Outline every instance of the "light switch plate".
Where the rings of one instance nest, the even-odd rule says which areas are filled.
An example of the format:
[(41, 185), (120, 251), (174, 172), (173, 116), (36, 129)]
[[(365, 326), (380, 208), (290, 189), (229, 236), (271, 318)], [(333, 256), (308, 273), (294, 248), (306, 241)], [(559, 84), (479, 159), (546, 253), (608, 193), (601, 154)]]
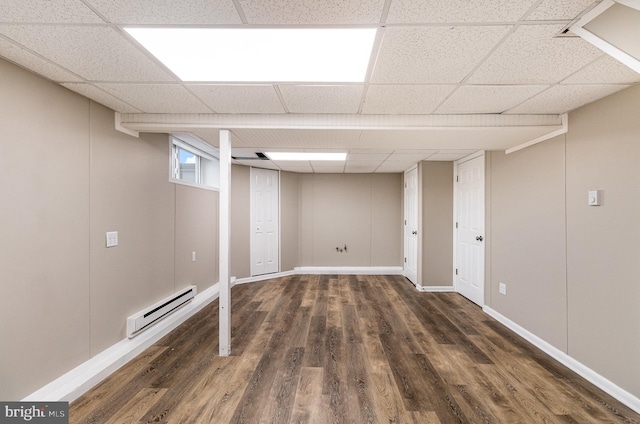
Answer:
[(106, 247), (114, 247), (118, 245), (118, 233), (119, 232), (116, 231), (112, 232), (106, 232)]
[(505, 295), (506, 295), (506, 284), (504, 283), (499, 283), (499, 293)]
[(589, 191), (588, 192), (588, 205), (593, 206), (600, 206), (600, 191), (598, 190), (591, 190)]

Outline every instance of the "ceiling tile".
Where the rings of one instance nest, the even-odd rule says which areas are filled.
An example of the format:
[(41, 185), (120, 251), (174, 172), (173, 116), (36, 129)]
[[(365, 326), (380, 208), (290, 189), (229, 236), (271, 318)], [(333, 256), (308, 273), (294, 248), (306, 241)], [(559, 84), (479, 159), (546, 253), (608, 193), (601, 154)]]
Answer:
[(455, 89), (456, 85), (370, 85), (367, 92), (362, 112), (366, 114), (429, 114)]
[(451, 95), (436, 111), (436, 113), (450, 114), (471, 113), (501, 113), (519, 104), (548, 87), (545, 85), (532, 85), (530, 86), (462, 86)]
[(640, 81), (640, 74), (610, 56), (606, 54), (599, 59), (561, 82), (564, 84), (570, 84), (615, 83), (622, 84), (635, 83)]
[(106, 19), (113, 23), (128, 24), (238, 24), (242, 22), (231, 0), (214, 1), (208, 0), (138, 0), (134, 1), (128, 0), (88, 0)]
[(54, 81), (82, 81), (81, 78), (63, 69), (19, 46), (1, 37), (0, 38), (0, 56)]
[(556, 83), (600, 56), (601, 51), (579, 38), (571, 37), (553, 38), (562, 29), (564, 25), (524, 25), (519, 27), (474, 73), (467, 82), (471, 84), (535, 84)]
[(278, 86), (290, 113), (317, 113), (321, 114), (332, 113), (357, 113), (358, 111), (364, 87), (361, 85), (288, 85), (284, 84)]
[(436, 0), (393, 0), (386, 22), (391, 23), (424, 23), (461, 22), (514, 22), (524, 15), (535, 2), (535, 0), (520, 1), (502, 0), (450, 0), (446, 1)]
[(510, 110), (506, 113), (523, 114), (556, 113), (564, 113), (611, 94), (629, 86), (626, 85), (556, 85), (513, 109)]
[(238, 0), (249, 24), (350, 24), (379, 23), (385, 2), (384, 0), (347, 0), (330, 2), (301, 0), (284, 0), (280, 1), (266, 0)]
[(370, 162), (374, 161), (379, 163), (383, 161), (389, 157), (390, 153), (369, 153), (349, 152), (347, 159), (349, 163), (364, 161)]
[(525, 17), (526, 20), (558, 20), (563, 19), (568, 20), (572, 20), (582, 13), (585, 9), (589, 8), (592, 4), (599, 2), (595, 0), (543, 0), (532, 13)]
[(317, 168), (340, 168), (344, 169), (345, 163), (345, 161), (309, 161), (311, 165), (314, 169)]
[(2, 0), (0, 3), (0, 23), (4, 22), (27, 23), (104, 23), (102, 19), (93, 12), (92, 10), (79, 0), (59, 0), (53, 1), (31, 0)]
[(388, 149), (377, 148), (379, 149), (350, 149), (349, 152), (351, 154), (358, 154), (356, 155), (365, 154), (386, 154), (386, 157), (387, 156), (395, 151), (392, 149), (386, 148)]
[(188, 85), (187, 88), (198, 97), (213, 110), (218, 113), (284, 113), (284, 110), (276, 92), (272, 85)]
[(176, 84), (97, 84), (98, 87), (118, 98), (130, 104), (146, 113), (211, 113), (211, 111), (195, 97), (180, 85)]
[(312, 166), (314, 174), (315, 173), (344, 173), (344, 164), (340, 166)]
[(0, 32), (9, 38), (13, 39), (31, 50), (88, 80), (99, 81), (169, 81), (174, 79), (112, 28), (93, 26), (89, 27), (79, 26), (27, 25), (0, 25)]
[(375, 171), (377, 173), (402, 173), (410, 168), (415, 165), (415, 163), (399, 162), (385, 162), (379, 166)]
[(453, 161), (461, 159), (469, 155), (469, 153), (463, 152), (461, 153), (438, 153), (426, 159), (428, 161)]
[(475, 26), (418, 27), (386, 28), (372, 78), (373, 83), (459, 83), (486, 56), (508, 31), (509, 26)]
[(379, 163), (355, 162), (356, 163), (347, 162), (345, 172), (354, 173), (372, 173), (379, 167)]
[(437, 152), (436, 150), (427, 153), (423, 151), (420, 152), (416, 151), (415, 153), (394, 153), (388, 157), (385, 163), (391, 161), (417, 162), (422, 160), (431, 156)]
[(82, 83), (63, 83), (62, 85), (69, 89), (78, 93), (114, 110), (115, 111), (123, 113), (137, 113), (142, 111), (128, 104), (117, 98), (90, 84)]
[(406, 154), (423, 155), (421, 154), (431, 155), (437, 152), (438, 152), (438, 150), (428, 149), (417, 149), (413, 148), (415, 149), (396, 149), (392, 151), (392, 153), (399, 154)]
[(309, 173), (313, 172), (311, 165), (307, 162), (302, 164), (298, 163), (295, 164), (290, 162), (277, 162), (277, 166), (284, 171), (295, 172), (305, 173)]

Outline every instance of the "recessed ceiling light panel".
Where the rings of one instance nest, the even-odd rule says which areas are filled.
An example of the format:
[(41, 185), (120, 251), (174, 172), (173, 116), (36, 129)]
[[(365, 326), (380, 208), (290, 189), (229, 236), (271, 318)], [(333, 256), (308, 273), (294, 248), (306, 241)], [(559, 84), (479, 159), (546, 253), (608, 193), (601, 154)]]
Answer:
[(176, 28), (144, 27), (140, 28), (125, 28), (128, 33), (183, 81), (223, 82), (364, 82), (376, 34), (376, 28)]

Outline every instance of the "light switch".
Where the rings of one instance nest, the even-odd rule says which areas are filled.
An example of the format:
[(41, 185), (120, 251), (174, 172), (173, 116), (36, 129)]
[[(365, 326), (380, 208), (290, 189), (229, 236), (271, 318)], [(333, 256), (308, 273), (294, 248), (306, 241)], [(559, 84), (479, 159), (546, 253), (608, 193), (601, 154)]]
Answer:
[(593, 206), (600, 206), (600, 190), (592, 190), (588, 191), (588, 205)]
[(191, 256), (192, 256), (191, 258), (194, 263), (196, 260), (196, 253), (197, 252), (193, 251)]
[(118, 245), (118, 233), (119, 232), (116, 231), (112, 232), (107, 232), (106, 235), (106, 247), (114, 247)]

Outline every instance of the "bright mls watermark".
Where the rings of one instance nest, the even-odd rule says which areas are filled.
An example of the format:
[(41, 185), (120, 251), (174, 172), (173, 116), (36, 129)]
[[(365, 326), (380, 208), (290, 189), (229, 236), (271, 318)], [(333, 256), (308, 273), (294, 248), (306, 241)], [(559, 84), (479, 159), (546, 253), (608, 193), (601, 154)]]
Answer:
[(25, 423), (48, 424), (69, 424), (68, 402), (0, 402), (0, 424)]

